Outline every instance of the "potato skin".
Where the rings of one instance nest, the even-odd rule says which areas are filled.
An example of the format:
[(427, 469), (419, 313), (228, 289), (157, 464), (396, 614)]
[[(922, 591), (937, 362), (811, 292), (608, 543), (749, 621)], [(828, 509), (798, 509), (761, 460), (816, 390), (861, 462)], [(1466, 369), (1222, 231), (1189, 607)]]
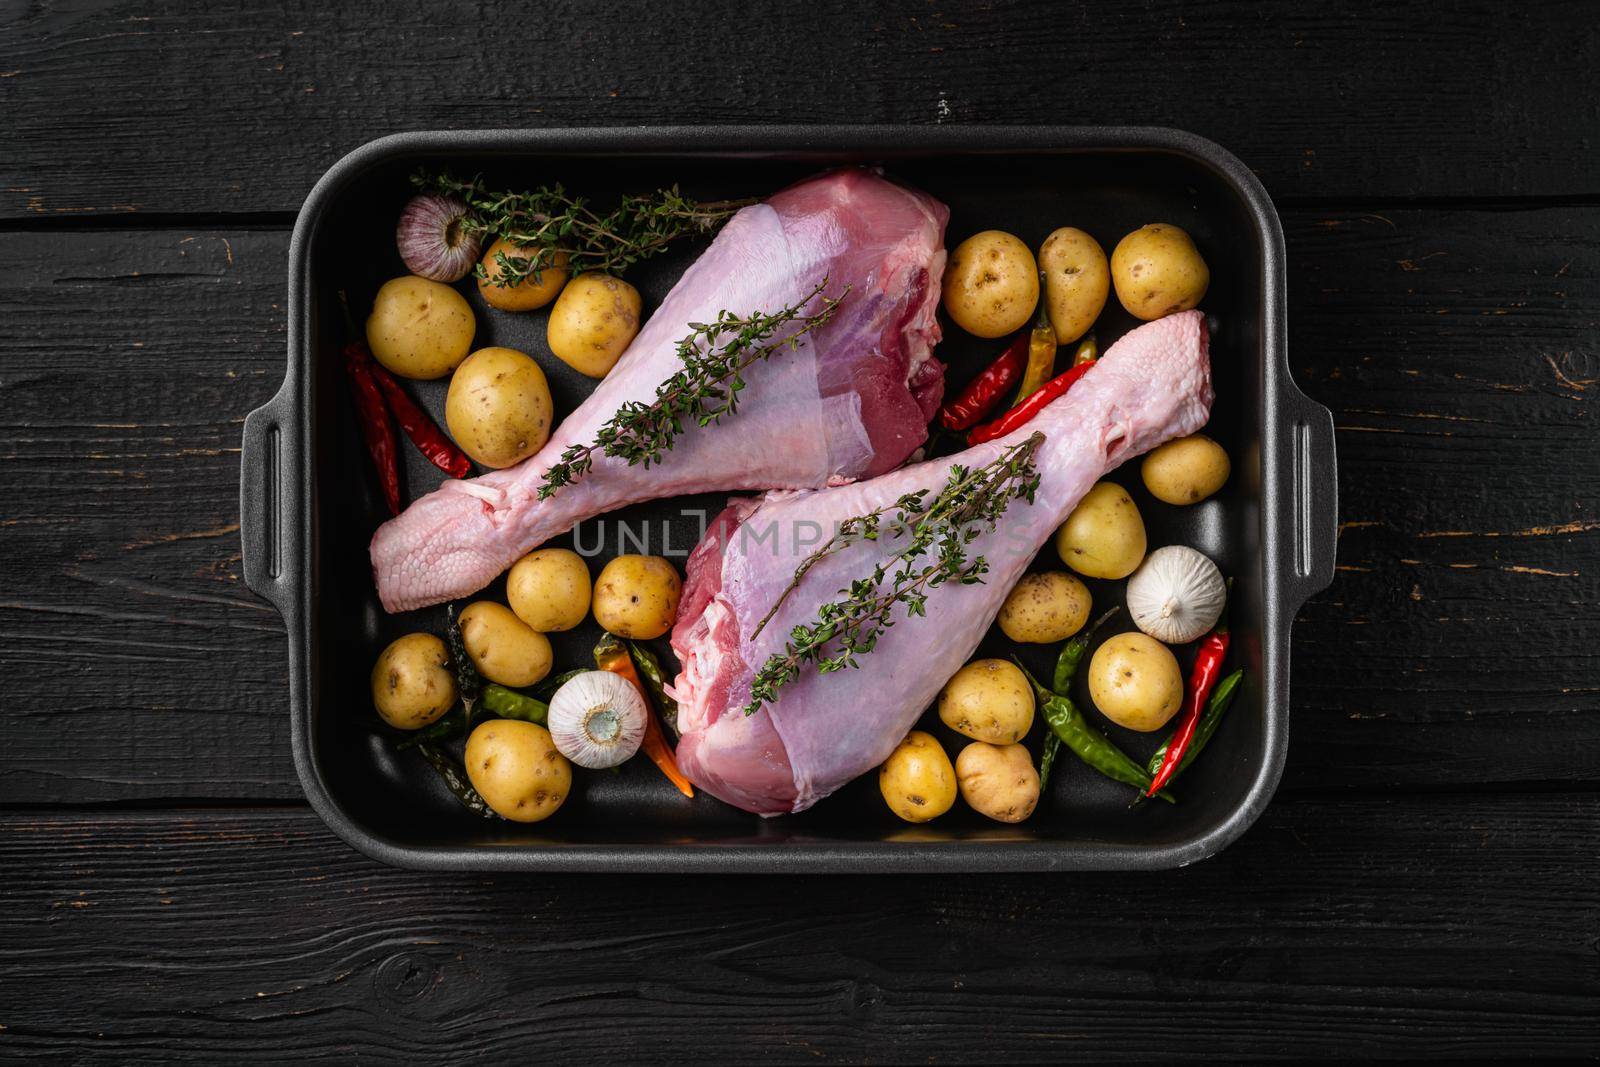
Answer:
[(605, 629), (616, 636), (629, 639), (649, 639), (661, 636), (671, 628), (676, 617), (681, 591), (681, 579), (670, 561), (658, 556), (622, 555), (608, 562), (596, 580), (593, 599), (595, 620)]
[(946, 311), (960, 328), (978, 337), (997, 338), (1016, 331), (1030, 321), (1039, 297), (1038, 269), (1031, 251), (1018, 237), (1002, 231), (987, 230), (966, 238), (950, 255), (943, 277), (943, 300)]
[(446, 422), (452, 437), (473, 460), (487, 467), (500, 468), (512, 466), (537, 452), (550, 437), (553, 405), (546, 377), (537, 363), (523, 352), (503, 347), (488, 347), (473, 353), (455, 370), (446, 399)]
[(1026, 735), (1032, 723), (1035, 709), (1033, 691), (1026, 678), (1014, 664), (1002, 659), (980, 659), (966, 665), (952, 677), (941, 692), (938, 702), (938, 713), (942, 722), (951, 729), (972, 739), (998, 744), (1014, 743)]
[(507, 579), (507, 597), (512, 610), (527, 626), (540, 633), (566, 631), (580, 625), (590, 612), (592, 585), (587, 565), (578, 553), (562, 548), (546, 548), (529, 553), (512, 566)]
[(402, 730), (415, 730), (433, 723), (456, 703), (457, 691), (444, 641), (432, 634), (414, 633), (398, 638), (383, 650), (372, 669), (370, 680), (373, 702), (381, 718), (389, 725)]
[(1110, 261), (1111, 275), (1119, 300), (1130, 314), (1147, 321), (1196, 307), (1207, 292), (1210, 278), (1209, 268), (1187, 232), (1171, 224), (1153, 223), (1127, 234), (1115, 248)]
[(1231, 464), (1227, 452), (1215, 441), (1203, 435), (1196, 434), (1165, 443), (1146, 455), (1141, 465), (1142, 479), (1149, 492), (1164, 503), (1181, 506), (1199, 502), (1216, 493), (1226, 482), (1231, 472)]
[(925, 732), (913, 730), (896, 748), (880, 768), (879, 777), (880, 790), (891, 811), (902, 820), (914, 823), (927, 822), (945, 813), (953, 806), (957, 793), (956, 773), (948, 757), (936, 739)]
[(1096, 706), (1110, 721), (1129, 729), (1142, 732), (1156, 731), (1168, 722), (1181, 705), (1183, 682), (1177, 659), (1166, 646), (1141, 632), (1127, 632), (1108, 639), (1093, 653), (1088, 672), (1089, 691)]
[(478, 278), (479, 293), (489, 305), (501, 310), (516, 312), (541, 308), (555, 299), (570, 278), (566, 267), (568, 260), (566, 252), (557, 252), (552, 264), (541, 271), (537, 282), (531, 276), (508, 287), (494, 284), (501, 272), (496, 259), (502, 253), (510, 259), (525, 255), (519, 246), (503, 238), (498, 238), (486, 251), (480, 262), (487, 276)]
[(475, 319), (466, 298), (450, 286), (415, 276), (405, 276), (385, 282), (374, 298), (373, 308), (365, 327), (367, 345), (379, 363), (394, 374), (411, 379), (437, 379), (453, 371), (469, 353), (475, 332)]
[(1055, 545), (1061, 560), (1078, 573), (1092, 578), (1113, 579), (1125, 578), (1136, 569), (1144, 557), (1147, 545), (1145, 528), (1136, 504), (1125, 490), (1115, 483), (1103, 481), (1096, 484), (1077, 506), (1056, 534)]
[(518, 720), (496, 719), (483, 722), (468, 736), (463, 761), (471, 784), (495, 812), (508, 820), (525, 823), (540, 822), (557, 811), (571, 791), (571, 765), (555, 746), (548, 731), (540, 725)]
[(1091, 328), (1103, 309), (1110, 290), (1110, 273), (1107, 258), (1099, 243), (1085, 231), (1071, 227), (1062, 227), (1052, 232), (1040, 247), (1039, 266), (1044, 279), (1049, 320), (1055, 332), (1058, 344), (1067, 344), (1078, 340)]
[(547, 322), (547, 339), (552, 353), (580, 373), (593, 378), (604, 378), (639, 331), (642, 303), (639, 292), (629, 283), (605, 274), (586, 272), (572, 279), (558, 297)]
[(999, 612), (998, 623), (1003, 633), (1011, 640), (1023, 643), (1056, 643), (1080, 631), (1087, 621), (1091, 606), (1091, 598), (1087, 587), (1077, 578), (1064, 571), (1025, 574), (1008, 595)]
[(533, 685), (547, 676), (551, 668), (553, 655), (549, 639), (528, 626), (504, 605), (489, 601), (479, 601), (471, 604), (461, 612), (458, 622), (467, 654), (480, 674), (489, 681), (507, 686), (518, 687)]
[(1041, 784), (1028, 749), (1019, 744), (999, 746), (975, 740), (958, 754), (955, 765), (960, 794), (970, 808), (991, 819), (1004, 823), (1018, 823), (1029, 817), (1035, 809), (1040, 798)]

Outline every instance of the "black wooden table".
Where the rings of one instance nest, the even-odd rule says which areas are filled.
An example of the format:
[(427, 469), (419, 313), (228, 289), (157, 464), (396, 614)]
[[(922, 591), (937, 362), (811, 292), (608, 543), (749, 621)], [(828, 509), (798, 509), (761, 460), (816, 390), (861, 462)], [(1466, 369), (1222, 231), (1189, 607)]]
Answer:
[[(537, 1060), (817, 1061), (1595, 1053), (1600, 1039), (1600, 42), (1592, 7), (1581, 3), (1262, 6), (1132, 0), (1100, 10), (1038, 4), (607, 4), (341, 5), (15, 1), (0, 9), (0, 697), (0, 1056), (125, 1063), (129, 1058), (433, 1060), (474, 1054)], [(1336, 414), (1343, 516), (1338, 578), (1294, 626), (1292, 751), (1281, 791), (1257, 827), (1213, 861), (1160, 875), (740, 879), (440, 876), (387, 870), (346, 849), (305, 805), (289, 759), (283, 628), (239, 582), (237, 477), (242, 416), (275, 392), (284, 370), (286, 245), (295, 210), (318, 174), (352, 146), (396, 129), (696, 122), (1145, 123), (1181, 126), (1220, 141), (1260, 173), (1288, 231), (1291, 363), (1303, 387)]]

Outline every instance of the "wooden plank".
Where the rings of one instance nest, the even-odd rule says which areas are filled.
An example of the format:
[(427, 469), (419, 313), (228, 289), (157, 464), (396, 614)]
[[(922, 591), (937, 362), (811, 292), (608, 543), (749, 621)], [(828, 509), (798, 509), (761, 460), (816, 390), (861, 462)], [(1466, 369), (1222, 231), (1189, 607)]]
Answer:
[(696, 122), (1157, 124), (1189, 129), (1223, 143), (1258, 171), (1277, 197), (1589, 195), (1600, 193), (1594, 134), (1600, 115), (1600, 30), (1584, 3), (1395, 5), (1372, 0), (1306, 8), (1239, 2), (1040, 5), (1012, 2), (946, 8), (909, 0), (884, 4), (715, 1), (675, 7), (670, 16), (642, 17), (630, 5), (480, 3), (455, 15), (375, 3), (276, 5), (188, 2), (151, 7), (124, 0), (13, 5), (0, 18), (0, 217), (35, 218), (111, 213), (295, 211), (317, 176), (345, 152), (374, 137), (403, 130)]
[[(1600, 779), (1595, 710), (1600, 707), (1600, 457), (1597, 434), (1600, 208), (1523, 211), (1289, 212), (1292, 359), (1299, 379), (1337, 414), (1344, 527), (1336, 585), (1309, 605), (1294, 632), (1294, 724), (1287, 787), (1398, 787)], [(275, 392), (283, 367), (283, 232), (113, 231), (14, 234), (0, 244), (0, 330), (8, 371), (0, 380), (0, 497), (6, 501), (0, 655), (14, 691), (0, 706), (9, 773), (0, 777), (0, 803), (299, 796), (286, 738), (285, 646), (279, 619), (238, 584), (237, 447), (242, 415)]]
[(1294, 725), (1288, 781), (1300, 786), (1600, 778), (1600, 374), (1600, 212), (1566, 210), (1289, 213), (1291, 264), (1291, 362), (1308, 392), (1333, 409), (1338, 430), (1342, 526), (1336, 583), (1307, 607), (1294, 631)]
[(0, 923), (0, 1055), (77, 1061), (298, 1059), (335, 1045), (347, 1056), (386, 1062), (518, 1057), (574, 1062), (1060, 1061), (1070, 1058), (1149, 1060), (1179, 1056), (1492, 1056), (1591, 1053), (1599, 1036), (1600, 966), (1592, 936), (1600, 922), (1600, 800), (1592, 794), (1282, 802), (1221, 857), (1172, 874), (912, 878), (738, 878), (708, 900), (703, 880), (635, 877), (492, 877), (387, 871), (350, 851), (304, 809), (122, 813), (14, 813), (0, 818), (0, 865), (7, 873)]
[(0, 661), (27, 679), (1, 702), (9, 769), (0, 798), (25, 802), (134, 796), (299, 797), (288, 753), (285, 637), (278, 613), (241, 585), (238, 532), (239, 445), (244, 414), (273, 395), (283, 375), (285, 233), (174, 232), (14, 234), (0, 242), (0, 327), (7, 371), (0, 380), (0, 485), (6, 578), (0, 591)]

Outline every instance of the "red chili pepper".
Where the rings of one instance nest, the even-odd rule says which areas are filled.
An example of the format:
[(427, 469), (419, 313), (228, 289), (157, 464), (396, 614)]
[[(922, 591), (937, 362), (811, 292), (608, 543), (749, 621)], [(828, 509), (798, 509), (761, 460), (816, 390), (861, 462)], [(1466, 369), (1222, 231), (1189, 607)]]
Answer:
[(1036, 391), (1030, 394), (1019, 404), (990, 422), (972, 429), (968, 434), (968, 445), (975, 445), (1004, 436), (1030, 421), (1047, 405), (1065, 393), (1094, 366), (1094, 362), (1087, 362), (1076, 366), (1050, 380)]
[(1230, 645), (1230, 637), (1225, 610), (1215, 629), (1202, 640), (1191, 675), (1187, 698), (1179, 725), (1167, 747), (1166, 754), (1145, 795), (1154, 796), (1173, 777), (1194, 737), (1209, 695), (1221, 674), (1221, 669)]
[(400, 513), (400, 492), (396, 437), (381, 393), (373, 375), (371, 360), (362, 345), (352, 344), (344, 349), (345, 367), (355, 402), (364, 440), (389, 510), (394, 516)]
[(404, 390), (387, 370), (374, 361), (368, 364), (373, 375), (397, 421), (418, 450), (438, 468), (456, 479), (464, 478), (472, 469), (471, 460), (438, 426), (421, 406)]
[(972, 427), (989, 412), (1021, 377), (1026, 366), (1030, 335), (1024, 332), (988, 367), (978, 374), (955, 399), (944, 404), (939, 413), (939, 422), (946, 429), (958, 431)]

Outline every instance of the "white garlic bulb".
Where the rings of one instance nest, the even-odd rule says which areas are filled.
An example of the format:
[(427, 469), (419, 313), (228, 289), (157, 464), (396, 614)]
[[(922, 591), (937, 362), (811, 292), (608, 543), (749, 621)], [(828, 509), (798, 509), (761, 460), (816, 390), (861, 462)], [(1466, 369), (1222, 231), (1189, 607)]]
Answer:
[(577, 765), (591, 769), (601, 769), (618, 765), (634, 755), (640, 746), (646, 730), (648, 710), (640, 694), (627, 680), (609, 671), (588, 671), (572, 678), (556, 691), (549, 704), (548, 727), (556, 749)]
[(464, 224), (470, 210), (460, 198), (424, 193), (413, 197), (405, 206), (398, 220), (396, 234), (398, 250), (408, 270), (419, 276), (443, 283), (452, 283), (466, 276), (477, 261), (481, 242), (477, 233), (468, 232)]
[(1217, 566), (1200, 552), (1186, 546), (1165, 546), (1150, 554), (1130, 578), (1126, 588), (1126, 602), (1134, 623), (1146, 634), (1167, 644), (1181, 644), (1197, 639), (1211, 630), (1222, 613), (1227, 597), (1226, 584)]

